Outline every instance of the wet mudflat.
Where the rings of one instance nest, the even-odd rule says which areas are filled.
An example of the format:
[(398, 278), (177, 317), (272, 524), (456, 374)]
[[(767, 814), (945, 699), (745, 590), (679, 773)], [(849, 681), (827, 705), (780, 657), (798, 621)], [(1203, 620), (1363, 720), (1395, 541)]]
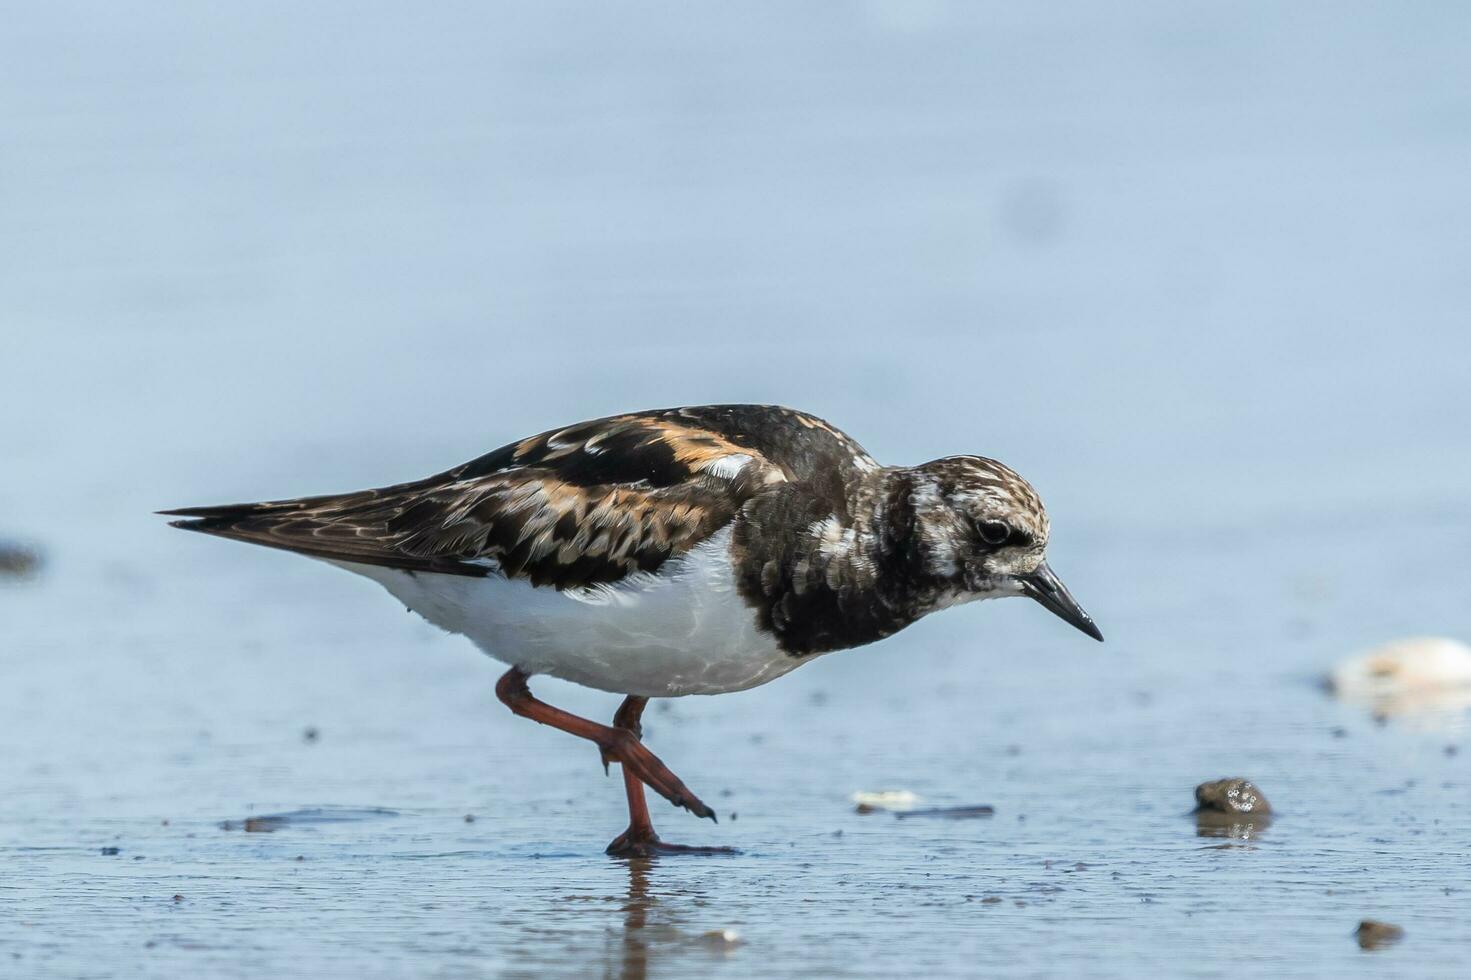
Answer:
[[(1453, 974), (1467, 944), (1467, 881), (1457, 861), (1468, 830), (1460, 807), (1471, 787), (1461, 714), (1375, 722), (1367, 710), (1329, 700), (1301, 669), (1332, 652), (1328, 640), (1289, 637), (1294, 616), (1335, 620), (1342, 605), (1262, 595), (1261, 626), (1230, 627), (1204, 614), (1192, 658), (1147, 639), (1157, 615), (1105, 581), (1100, 591), (1120, 641), (1097, 652), (1002, 604), (927, 623), (889, 646), (825, 659), (762, 691), (676, 702), (647, 716), (649, 741), (721, 812), (719, 826), (656, 806), (657, 825), (669, 840), (738, 846), (739, 857), (618, 862), (599, 853), (623, 821), (619, 781), (603, 777), (595, 750), (510, 716), (492, 696), (495, 665), (386, 605), (373, 589), (309, 562), (233, 563), (199, 548), (169, 571), (125, 586), (89, 570), (3, 593), (11, 634), (30, 638), (6, 649), (6, 751), (1, 763), (2, 949), (31, 976), (312, 971), (319, 975), (741, 975), (882, 976), (910, 970), (1127, 973), (1146, 968), (1210, 974), (1229, 963), (1300, 975), (1366, 969), (1353, 930), (1362, 918), (1388, 919), (1406, 929), (1405, 941), (1378, 951), (1408, 972)], [(1274, 800), (1273, 822), (1197, 823), (1192, 786), (1203, 778), (1248, 769)], [(978, 819), (904, 819), (854, 812), (854, 788), (903, 786), (937, 807), (988, 801), (995, 815)], [(543, 680), (538, 691), (571, 709), (605, 716), (616, 699)], [(1219, 573), (1185, 552), (1174, 566), (1191, 582)], [(86, 601), (102, 622), (80, 626), (63, 611)], [(1154, 601), (1188, 606), (1186, 587)]]
[[(1470, 139), (1458, 113), (1463, 34), (1427, 20), (1292, 17), (1268, 3), (1229, 23), (1199, 23), (1153, 3), (1035, 24), (1003, 7), (874, 4), (842, 17), (679, 26), (659, 7), (602, 15), (463, 10), (380, 20), (293, 9), (183, 20), (149, 8), (83, 25), (37, 10), (3, 36), (11, 227), (0, 241), (6, 386), (0, 393), (0, 537), (42, 557), (0, 580), (0, 976), (533, 976), (1462, 975), (1471, 942), (1471, 737), (1464, 689), (1371, 705), (1332, 699), (1318, 679), (1342, 659), (1398, 637), (1471, 637), (1467, 297)], [(621, 863), (600, 853), (623, 826), (622, 790), (589, 746), (513, 717), (493, 697), (498, 664), (407, 615), (375, 587), (315, 562), (169, 531), (152, 509), (346, 489), (425, 475), (546, 426), (638, 406), (743, 400), (788, 402), (827, 416), (894, 463), (971, 450), (1006, 459), (1037, 484), (1054, 515), (1053, 563), (1109, 636), (1101, 648), (1019, 599), (951, 610), (873, 648), (826, 657), (761, 690), (650, 706), (649, 743), (721, 815), (718, 826), (655, 804), (655, 824), (669, 841), (737, 846), (738, 856)], [(1197, 784), (1246, 777), (1271, 801), (1272, 815), (1195, 815)], [(854, 792), (912, 792), (915, 813), (974, 807), (968, 819), (855, 812)], [(539, 679), (536, 693), (570, 710), (607, 718), (617, 698)], [(1403, 929), (1397, 942), (1359, 942), (1364, 919)]]

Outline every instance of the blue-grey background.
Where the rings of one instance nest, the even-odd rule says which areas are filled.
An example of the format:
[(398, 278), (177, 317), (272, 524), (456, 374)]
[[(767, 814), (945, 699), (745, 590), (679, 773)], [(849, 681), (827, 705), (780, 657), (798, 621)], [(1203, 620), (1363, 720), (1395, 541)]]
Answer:
[[(0, 964), (17, 975), (577, 976), (1220, 973), (1457, 975), (1468, 953), (1468, 758), (1463, 715), (1375, 724), (1312, 683), (1336, 659), (1404, 634), (1471, 636), (1471, 184), (1471, 9), (1460, 3), (870, 3), (41, 4), (9, 8), (0, 32), (0, 535), (44, 552), (41, 576), (0, 586)], [(741, 858), (630, 868), (599, 853), (622, 824), (620, 793), (584, 745), (510, 717), (493, 699), (494, 663), (413, 619), (370, 585), (301, 559), (172, 533), (152, 509), (343, 490), (417, 477), (556, 424), (633, 408), (722, 401), (784, 402), (828, 417), (889, 463), (974, 451), (1007, 460), (1039, 486), (1054, 516), (1053, 562), (1110, 636), (1099, 649), (1027, 603), (970, 606), (741, 696), (680, 701), (649, 719), (653, 747), (727, 817), (717, 828), (657, 807), (666, 838), (740, 846)], [(1229, 774), (1255, 778), (1283, 813), (1267, 833), (1222, 847), (1185, 817), (1196, 781)], [(938, 802), (995, 804), (994, 820), (939, 824), (852, 814), (852, 791), (904, 786)], [(392, 808), (397, 814), (246, 836), (218, 821), (313, 805)], [(1366, 955), (1348, 934), (1371, 914), (1406, 926), (1403, 945)], [(613, 698), (543, 681), (549, 700), (604, 716)]]

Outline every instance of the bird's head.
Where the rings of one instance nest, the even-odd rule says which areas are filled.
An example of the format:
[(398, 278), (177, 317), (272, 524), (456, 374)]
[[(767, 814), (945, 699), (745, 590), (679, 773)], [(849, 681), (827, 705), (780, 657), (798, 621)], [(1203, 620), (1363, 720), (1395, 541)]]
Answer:
[(936, 460), (913, 469), (910, 501), (915, 514), (915, 528), (927, 572), (943, 582), (959, 601), (1013, 595), (1026, 595), (1086, 634), (1102, 641), (1101, 632), (1048, 566), (1045, 554), (1051, 523), (1036, 491), (1014, 471), (995, 460), (973, 456), (956, 456)]

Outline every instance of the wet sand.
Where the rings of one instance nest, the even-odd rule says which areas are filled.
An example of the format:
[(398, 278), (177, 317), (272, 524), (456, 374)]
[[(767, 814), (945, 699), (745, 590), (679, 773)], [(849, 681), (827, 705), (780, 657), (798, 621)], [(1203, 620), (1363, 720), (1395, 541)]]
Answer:
[[(719, 826), (658, 806), (655, 821), (668, 840), (738, 846), (740, 856), (619, 863), (600, 854), (623, 820), (619, 781), (603, 777), (595, 752), (557, 733), (513, 719), (493, 698), (494, 664), (390, 608), (373, 589), (307, 561), (256, 562), (202, 549), (131, 585), (99, 583), (95, 571), (4, 594), (8, 624), (28, 641), (8, 647), (0, 847), (7, 869), (0, 893), (12, 913), (0, 940), (31, 976), (81, 976), (103, 956), (136, 972), (503, 975), (736, 975), (881, 976), (910, 971), (1129, 972), (1233, 964), (1304, 976), (1356, 968), (1355, 923), (1376, 916), (1404, 925), (1412, 938), (1396, 946), (1397, 969), (1450, 976), (1468, 940), (1465, 881), (1454, 860), (1465, 838), (1466, 757), (1442, 751), (1467, 735), (1459, 720), (1429, 732), (1375, 722), (1362, 708), (1336, 703), (1280, 662), (1308, 663), (1328, 652), (1327, 640), (1283, 638), (1282, 623), (1295, 614), (1336, 618), (1284, 596), (1230, 640), (1202, 640), (1193, 665), (1182, 661), (1124, 587), (1102, 589), (1119, 642), (1097, 654), (1043, 622), (1000, 605), (929, 622), (889, 645), (825, 659), (766, 689), (726, 698), (681, 700), (648, 715), (650, 743), (721, 812)], [(1192, 788), (1202, 774), (1248, 766), (1277, 809), (1271, 825), (1196, 826)], [(906, 785), (937, 807), (986, 799), (996, 812), (986, 820), (904, 819), (855, 813), (848, 795), (866, 785)], [(538, 691), (570, 709), (607, 715), (617, 699), (542, 680)], [(103, 624), (64, 620), (60, 610), (86, 598), (107, 615)], [(1200, 673), (1238, 695), (1222, 709), (1201, 685)], [(1181, 554), (1185, 572), (1212, 574)]]

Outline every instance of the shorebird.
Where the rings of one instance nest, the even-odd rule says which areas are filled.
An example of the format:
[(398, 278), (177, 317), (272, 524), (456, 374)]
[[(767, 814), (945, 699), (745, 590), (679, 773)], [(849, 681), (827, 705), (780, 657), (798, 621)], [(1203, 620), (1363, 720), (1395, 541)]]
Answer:
[[(720, 405), (630, 413), (548, 430), (423, 480), (345, 494), (167, 511), (173, 526), (281, 549), (324, 560), (378, 582), (410, 609), (509, 666), (495, 690), (512, 712), (595, 743), (604, 765), (621, 764), (631, 824), (606, 850), (617, 857), (722, 850), (665, 844), (653, 830), (643, 787), (700, 817), (717, 816), (641, 742), (640, 718), (649, 698), (735, 692), (767, 683), (820, 656), (884, 639), (931, 612), (979, 599), (1025, 595), (1096, 640), (1103, 635), (1044, 561), (1050, 523), (1037, 492), (1009, 467), (989, 458), (954, 455), (912, 467), (882, 467), (850, 437), (815, 416), (776, 406)], [(541, 673), (625, 696), (609, 726), (576, 716), (533, 697), (527, 680)]]

